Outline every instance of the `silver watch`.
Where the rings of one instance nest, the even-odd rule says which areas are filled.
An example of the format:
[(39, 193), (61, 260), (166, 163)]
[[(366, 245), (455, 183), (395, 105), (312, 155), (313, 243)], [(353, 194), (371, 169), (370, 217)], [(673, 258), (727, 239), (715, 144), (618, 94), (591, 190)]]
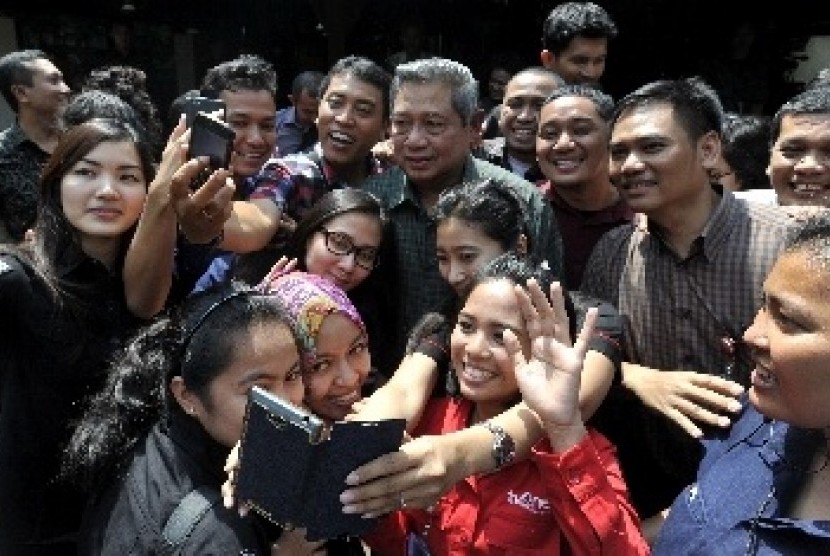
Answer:
[(491, 453), (496, 463), (496, 469), (499, 469), (513, 462), (516, 454), (516, 449), (514, 440), (503, 428), (489, 421), (485, 421), (479, 424), (485, 427), (494, 435)]

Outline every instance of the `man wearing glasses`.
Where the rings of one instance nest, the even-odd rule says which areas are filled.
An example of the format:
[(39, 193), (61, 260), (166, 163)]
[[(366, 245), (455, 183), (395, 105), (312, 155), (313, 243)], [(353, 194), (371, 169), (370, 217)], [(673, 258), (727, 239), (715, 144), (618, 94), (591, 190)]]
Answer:
[(428, 58), (397, 66), (391, 87), (390, 137), (394, 158), (399, 166), (367, 180), (362, 188), (376, 195), (387, 208), (394, 237), (395, 260), (378, 270), (389, 276), (383, 281), (398, 287), (398, 313), (395, 324), (395, 345), (390, 347), (390, 360), (400, 359), (408, 333), (422, 315), (437, 308), (455, 293), (439, 274), (435, 251), (437, 231), (429, 213), (440, 193), (463, 182), (488, 178), (499, 180), (514, 188), (525, 202), (531, 253), (545, 261), (557, 276), (561, 271), (561, 239), (551, 208), (532, 184), (501, 168), (473, 157), (470, 150), (479, 137), (482, 115), (478, 109), (478, 84), (466, 66), (448, 59)]

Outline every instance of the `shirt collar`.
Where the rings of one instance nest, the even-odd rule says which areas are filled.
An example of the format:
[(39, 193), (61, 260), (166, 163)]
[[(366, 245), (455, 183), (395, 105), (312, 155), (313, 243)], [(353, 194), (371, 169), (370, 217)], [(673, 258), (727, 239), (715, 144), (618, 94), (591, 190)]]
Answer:
[[(722, 246), (729, 238), (736, 223), (735, 216), (741, 208), (740, 204), (731, 192), (712, 182), (711, 186), (718, 195), (717, 205), (695, 241), (690, 256), (697, 252), (702, 251), (703, 255), (710, 261), (714, 260), (724, 252)], [(644, 215), (639, 220), (638, 229), (647, 229), (648, 233), (664, 243), (660, 230)]]
[(10, 150), (17, 149), (22, 144), (28, 142), (40, 149), (26, 134), (16, 119), (9, 129), (5, 136), (5, 140)]
[[(340, 186), (347, 186), (348, 184), (336, 178), (335, 169), (323, 156), (322, 148), (320, 142), (317, 142), (312, 149), (319, 163), (320, 170), (325, 180), (328, 184)], [(364, 162), (367, 174), (367, 178), (378, 174), (382, 173), (385, 167), (381, 161), (371, 153), (367, 155)]]

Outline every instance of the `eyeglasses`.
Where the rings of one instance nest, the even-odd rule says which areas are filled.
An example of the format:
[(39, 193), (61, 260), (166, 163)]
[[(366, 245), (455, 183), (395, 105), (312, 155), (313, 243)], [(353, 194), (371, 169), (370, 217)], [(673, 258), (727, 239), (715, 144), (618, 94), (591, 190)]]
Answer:
[(326, 248), (330, 253), (340, 256), (347, 256), (354, 253), (355, 264), (360, 267), (370, 271), (377, 265), (377, 247), (371, 246), (356, 246), (353, 239), (347, 234), (342, 232), (333, 232), (321, 227), (320, 232), (324, 235)]

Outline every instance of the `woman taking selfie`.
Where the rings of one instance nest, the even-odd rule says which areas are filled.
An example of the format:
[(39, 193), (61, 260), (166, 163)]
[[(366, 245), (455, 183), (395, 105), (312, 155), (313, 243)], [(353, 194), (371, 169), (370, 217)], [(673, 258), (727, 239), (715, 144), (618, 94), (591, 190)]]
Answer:
[(57, 481), (61, 449), (69, 437), (69, 424), (80, 415), (80, 402), (102, 386), (109, 357), (137, 323), (127, 309), (121, 274), (124, 257), (149, 197), (164, 194), (177, 167), (168, 160), (155, 179), (150, 150), (131, 127), (116, 120), (92, 120), (65, 131), (43, 171), (39, 193), (39, 212), (31, 244), (18, 249), (3, 247), (0, 256), (0, 307), (4, 308), (0, 326), (0, 495), (7, 503), (0, 504), (0, 554), (74, 554), (73, 535), (76, 530), (84, 496)]

